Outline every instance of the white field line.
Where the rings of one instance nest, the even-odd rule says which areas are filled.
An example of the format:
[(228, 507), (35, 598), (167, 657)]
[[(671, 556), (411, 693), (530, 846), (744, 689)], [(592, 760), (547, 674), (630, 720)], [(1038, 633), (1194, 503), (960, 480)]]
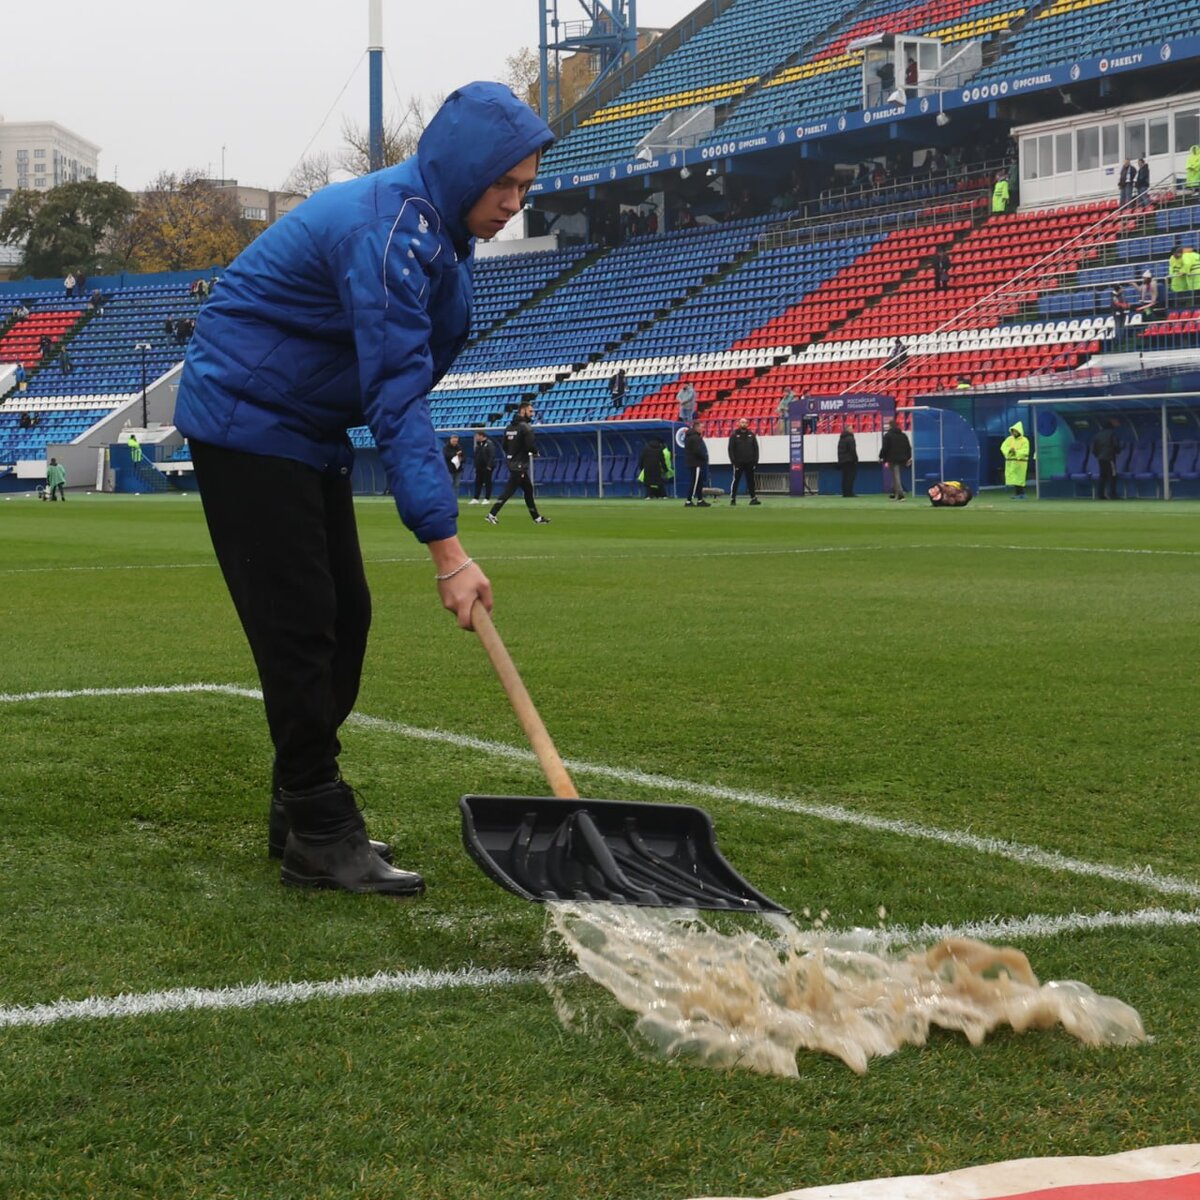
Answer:
[[(983, 543), (890, 543), (796, 547), (748, 547), (731, 550), (694, 552), (676, 549), (658, 552), (658, 557), (682, 561), (719, 558), (770, 557), (791, 557), (829, 554), (882, 553), (905, 553), (929, 550), (996, 551), (1015, 553), (1063, 553), (1126, 556), (1200, 558), (1200, 550), (1180, 550), (1133, 547), (1101, 547)], [(0, 576), (65, 573), (196, 570), (216, 569), (215, 561), (189, 563), (115, 564), (77, 566), (0, 567)], [(558, 561), (644, 561), (644, 553), (630, 553), (573, 555), (568, 553), (485, 555), (477, 557), (483, 563)], [(419, 556), (365, 558), (366, 566), (400, 565), (427, 566), (429, 559)]]
[[(865, 813), (834, 804), (798, 800), (752, 790), (727, 787), (575, 759), (565, 759), (565, 764), (573, 773), (700, 799), (717, 799), (750, 806), (786, 812), (911, 839), (931, 841), (983, 855), (1004, 858), (1026, 866), (1130, 885), (1161, 894), (1200, 899), (1200, 883), (1173, 876), (1156, 874), (1150, 866), (1129, 868), (1085, 861), (1034, 846)], [(519, 763), (536, 763), (536, 757), (530, 749), (437, 729), (427, 729), (353, 712), (346, 723), (415, 740), (445, 744)], [(231, 684), (187, 684), (44, 691), (16, 694), (0, 693), (0, 704), (90, 698), (208, 693), (260, 700), (260, 691)]]
[(132, 1017), (200, 1010), (220, 1010), (295, 1003), (324, 998), (342, 998), (388, 993), (409, 993), (459, 988), (480, 989), (511, 986), (538, 982), (542, 976), (532, 972), (470, 968), (456, 971), (417, 971), (397, 973), (380, 973), (366, 977), (345, 977), (327, 982), (259, 983), (223, 988), (184, 988), (154, 993), (124, 993), (114, 997), (92, 997), (76, 1001), (62, 1000), (40, 1005), (0, 1008), (0, 1027), (46, 1026), (67, 1020)]
[[(0, 1007), (0, 1028), (45, 1027), (66, 1021), (128, 1018), (180, 1012), (239, 1009), (297, 1003), (324, 998), (338, 999), (389, 993), (417, 993), (459, 988), (481, 990), (543, 983), (547, 977), (542, 972), (468, 968), (456, 971), (431, 971), (393, 972), (321, 982), (264, 983), (209, 989), (189, 987), (141, 994), (125, 993), (112, 997), (92, 997), (27, 1006)], [(994, 942), (1053, 937), (1076, 932), (1095, 932), (1110, 929), (1200, 927), (1200, 912), (1147, 909), (1129, 913), (1074, 914), (1054, 917), (1029, 916), (1024, 918), (971, 923), (960, 926), (883, 927), (865, 940), (867, 945), (883, 947), (925, 947), (947, 936), (963, 936)], [(838, 931), (828, 930), (831, 943), (838, 941)], [(568, 975), (554, 975), (560, 983)]]
[[(217, 989), (183, 988), (163, 992), (68, 1000), (33, 1006), (0, 1007), (0, 1027), (48, 1026), (66, 1020), (132, 1017), (171, 1012), (239, 1008), (301, 1002), (316, 998), (467, 988), (508, 987), (538, 982), (543, 976), (533, 972), (465, 970), (457, 971), (414, 971), (314, 983), (256, 984)], [(1187, 880), (1155, 875), (1149, 868), (1133, 870), (1069, 858), (1033, 847), (854, 812), (836, 805), (810, 804), (779, 797), (569, 759), (573, 772), (700, 797), (716, 798), (791, 812), (913, 838), (921, 838), (1048, 869), (1135, 885), (1161, 893), (1200, 897), (1200, 886)], [(1069, 933), (1117, 929), (1200, 927), (1200, 911), (1151, 909), (1129, 912), (996, 919), (959, 926), (883, 927), (873, 932), (876, 943), (889, 946), (925, 945), (951, 935), (974, 937), (989, 941), (1051, 937)], [(0, 704), (128, 696), (211, 694), (259, 700), (261, 692), (236, 685), (193, 683), (0, 694)], [(439, 742), (521, 763), (537, 761), (530, 750), (472, 737), (411, 726), (355, 712), (348, 720), (362, 727), (425, 741)]]

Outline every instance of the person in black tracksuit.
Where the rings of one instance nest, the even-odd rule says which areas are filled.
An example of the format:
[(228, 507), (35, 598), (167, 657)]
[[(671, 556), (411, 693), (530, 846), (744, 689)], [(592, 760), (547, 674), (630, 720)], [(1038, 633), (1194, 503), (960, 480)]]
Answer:
[(498, 524), (498, 513), (519, 487), (523, 492), (526, 506), (534, 522), (542, 525), (550, 522), (538, 512), (530, 470), (532, 458), (537, 456), (536, 440), (531, 424), (533, 416), (532, 401), (524, 400), (520, 404), (504, 434), (503, 448), (509, 471), (509, 479), (504, 491), (493, 504), (485, 518), (492, 525)]
[(651, 438), (644, 447), (639, 460), (639, 479), (643, 482), (646, 492), (645, 498), (665, 498), (665, 480), (670, 477), (670, 453), (659, 438)]
[(893, 417), (883, 435), (879, 457), (884, 466), (885, 477), (890, 473), (890, 499), (902, 501), (906, 499), (903, 484), (903, 469), (910, 464), (912, 459), (912, 449), (910, 440), (901, 428), (897, 419)]
[(474, 438), (474, 467), (475, 475), (473, 504), (492, 501), (492, 482), (496, 458), (496, 450), (494, 445), (482, 430), (476, 430)]
[(1121, 449), (1121, 445), (1118, 436), (1119, 421), (1115, 418), (1110, 418), (1106, 425), (1094, 437), (1091, 444), (1091, 451), (1097, 462), (1099, 471), (1096, 499), (1101, 500), (1118, 500), (1116, 461)]
[(460, 443), (458, 434), (453, 434), (443, 448), (443, 456), (452, 480), (456, 495), (457, 495), (458, 484), (465, 460), (465, 449)]
[(846, 498), (854, 498), (854, 486), (858, 465), (857, 445), (855, 434), (848, 426), (844, 426), (840, 434), (837, 446), (837, 462), (841, 472), (842, 496)]
[(709, 455), (704, 439), (700, 422), (695, 420), (685, 435), (684, 444), (685, 461), (689, 474), (689, 490), (685, 505), (704, 507), (711, 506), (704, 498), (703, 488), (707, 480)]
[(738, 492), (741, 481), (745, 479), (750, 498), (750, 505), (757, 505), (761, 503), (756, 497), (755, 472), (759, 459), (759, 446), (757, 437), (749, 428), (748, 418), (740, 418), (737, 427), (728, 439), (728, 453), (730, 462), (734, 469), (730, 505), (736, 505)]

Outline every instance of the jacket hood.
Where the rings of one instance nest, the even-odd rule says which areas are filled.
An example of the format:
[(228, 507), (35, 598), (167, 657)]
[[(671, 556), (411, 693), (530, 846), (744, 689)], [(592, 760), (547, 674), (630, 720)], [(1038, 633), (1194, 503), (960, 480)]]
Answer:
[(1023, 422), (1017, 421), (1012, 424), (1009, 428), (1009, 432), (1015, 434), (1020, 437), (1024, 436)]
[(501, 84), (475, 81), (452, 92), (425, 129), (419, 141), (416, 156), (423, 179), (456, 244), (465, 247), (470, 237), (465, 222), (466, 213), (498, 177), (534, 152), (547, 148), (555, 138), (548, 125), (527, 105)]

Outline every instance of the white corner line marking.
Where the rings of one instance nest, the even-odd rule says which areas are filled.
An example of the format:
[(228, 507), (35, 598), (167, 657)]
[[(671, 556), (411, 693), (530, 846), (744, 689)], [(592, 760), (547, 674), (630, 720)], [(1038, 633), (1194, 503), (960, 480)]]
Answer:
[[(1200, 883), (1180, 877), (1157, 874), (1152, 867), (1122, 867), (1086, 861), (1025, 844), (864, 813), (840, 805), (780, 797), (758, 791), (721, 786), (568, 758), (564, 764), (575, 773), (697, 798), (714, 799), (795, 814), (917, 840), (926, 840), (1051, 871), (1107, 880), (1163, 894), (1200, 899)], [(84, 698), (186, 694), (211, 694), (261, 700), (261, 691), (232, 684), (193, 683), (185, 684), (42, 691), (17, 694), (0, 693), (0, 704)], [(355, 712), (346, 723), (418, 740), (446, 744), (517, 762), (534, 763), (537, 758), (529, 749), (438, 729), (427, 729)]]

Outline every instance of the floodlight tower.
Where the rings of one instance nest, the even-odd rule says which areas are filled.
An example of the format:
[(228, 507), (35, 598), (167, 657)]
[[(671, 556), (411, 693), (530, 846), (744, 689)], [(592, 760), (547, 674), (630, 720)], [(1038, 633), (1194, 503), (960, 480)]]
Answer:
[(369, 0), (369, 170), (376, 171), (384, 167), (382, 62), (383, 54), (382, 21), (382, 0)]
[[(562, 52), (593, 54), (599, 59), (600, 70), (588, 91), (593, 89), (613, 70), (631, 61), (637, 52), (636, 0), (611, 0), (607, 5), (599, 0), (577, 0), (586, 17), (584, 21), (559, 21), (558, 0), (539, 0), (540, 16), (540, 89), (539, 104), (542, 117), (549, 122), (561, 113), (562, 103), (558, 67)], [(551, 51), (554, 55), (554, 101), (550, 98)]]

